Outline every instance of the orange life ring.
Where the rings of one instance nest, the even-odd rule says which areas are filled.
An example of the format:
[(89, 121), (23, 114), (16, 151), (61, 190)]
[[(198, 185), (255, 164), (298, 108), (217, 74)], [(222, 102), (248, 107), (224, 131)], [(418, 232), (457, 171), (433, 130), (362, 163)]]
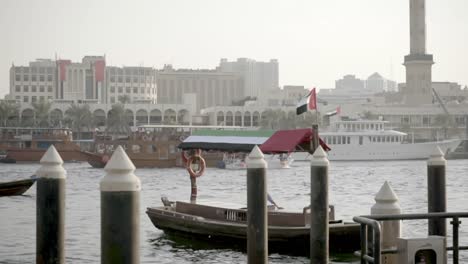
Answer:
[[(186, 150), (185, 152), (184, 149), (181, 153), (181, 155), (183, 163), (184, 164), (187, 166), (187, 163), (190, 157), (190, 150)], [(196, 155), (200, 156), (201, 154), (201, 149), (195, 149), (194, 152), (195, 150), (195, 155)]]
[[(195, 178), (196, 178), (202, 175), (205, 169), (206, 165), (206, 163), (202, 156), (198, 155), (195, 155), (190, 157), (187, 163), (187, 169), (190, 175), (190, 177)], [(192, 165), (195, 165), (197, 160), (199, 160), (198, 169), (199, 170), (195, 171)]]

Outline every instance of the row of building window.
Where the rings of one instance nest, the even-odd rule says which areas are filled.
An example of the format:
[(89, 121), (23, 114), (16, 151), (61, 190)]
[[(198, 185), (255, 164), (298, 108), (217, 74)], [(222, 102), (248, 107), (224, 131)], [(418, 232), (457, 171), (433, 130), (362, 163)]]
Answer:
[[(21, 87), (20, 85), (16, 85), (15, 88), (15, 92), (29, 92), (29, 87), (28, 85), (24, 85), (22, 88), (24, 89), (21, 89)], [(31, 87), (31, 92), (45, 92), (45, 86), (40, 86), (38, 87), (34, 85), (32, 86)], [(52, 86), (47, 86), (47, 92), (49, 92), (49, 93), (53, 91)]]
[[(140, 100), (151, 100), (151, 98), (139, 97), (133, 97), (132, 99), (132, 103), (133, 102)], [(113, 104), (117, 102), (117, 98), (115, 97), (111, 97), (110, 99), (110, 103)]]
[[(52, 100), (54, 98), (51, 96), (31, 96), (31, 103), (32, 103), (40, 101), (45, 101), (46, 97), (48, 100)], [(24, 96), (22, 101), (25, 103), (29, 103), (29, 96)], [(17, 96), (14, 98), (18, 101), (21, 101), (21, 96)]]
[(110, 82), (116, 82), (123, 83), (125, 79), (126, 84), (127, 83), (131, 83), (132, 79), (134, 84), (139, 82), (143, 83), (148, 82), (154, 82), (155, 80), (154, 76), (133, 76), (133, 79), (132, 76), (112, 76), (114, 75), (110, 76)]
[(48, 72), (46, 73), (51, 74), (54, 72), (55, 68), (53, 67), (15, 67), (15, 71), (18, 72), (20, 72), (20, 69), (22, 69), (22, 72), (25, 73), (30, 73), (28, 72), (35, 73), (40, 73), (42, 74)]
[(150, 75), (155, 72), (154, 71), (150, 69), (139, 68), (129, 69), (114, 68), (110, 67), (109, 70), (110, 74), (119, 74), (124, 75), (122, 74), (131, 75)]
[[(128, 94), (133, 92), (134, 94), (138, 94), (138, 87), (132, 87), (134, 88), (129, 87), (125, 87), (125, 92)], [(150, 94), (151, 93), (156, 93), (155, 88), (146, 88), (146, 93)], [(117, 92), (116, 91), (115, 87), (111, 86), (110, 88), (110, 92), (113, 93)], [(124, 87), (118, 87), (118, 93), (123, 93), (124, 89)], [(141, 94), (145, 94), (145, 88), (140, 88), (140, 92)]]
[[(21, 75), (15, 75), (15, 80), (17, 81), (21, 81), (21, 79), (24, 81), (29, 81), (31, 78), (31, 81), (36, 82), (34, 81), (45, 82), (46, 78), (46, 75), (39, 75), (39, 78), (37, 78), (37, 75), (22, 75), (23, 78), (21, 78)], [(48, 82), (52, 82), (53, 80), (53, 75), (47, 75), (47, 80)]]

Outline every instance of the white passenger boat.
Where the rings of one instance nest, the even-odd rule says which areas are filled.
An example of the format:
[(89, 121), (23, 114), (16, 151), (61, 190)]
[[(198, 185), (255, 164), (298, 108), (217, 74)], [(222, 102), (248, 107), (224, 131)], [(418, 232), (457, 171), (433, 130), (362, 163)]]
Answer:
[[(415, 143), (409, 138), (407, 134), (399, 131), (384, 129), (388, 121), (374, 120), (354, 120), (350, 121), (338, 121), (332, 124), (329, 131), (320, 131), (320, 136), (331, 149), (328, 154), (328, 160), (352, 161), (367, 160), (404, 160), (427, 159), (438, 145), (444, 153), (448, 153), (456, 149), (461, 142), (460, 139)], [(295, 161), (302, 161), (310, 159), (310, 154), (306, 152), (296, 152), (292, 154)]]

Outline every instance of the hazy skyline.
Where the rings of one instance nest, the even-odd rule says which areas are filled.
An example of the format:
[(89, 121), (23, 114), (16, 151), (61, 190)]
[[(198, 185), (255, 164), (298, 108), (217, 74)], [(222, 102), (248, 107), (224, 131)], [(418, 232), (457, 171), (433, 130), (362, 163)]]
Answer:
[[(37, 58), (54, 58), (56, 53), (60, 58), (76, 61), (87, 55), (106, 55), (107, 65), (126, 66), (142, 65), (160, 68), (165, 64), (171, 64), (176, 68), (215, 68), (222, 57), (232, 61), (242, 56), (262, 61), (279, 59), (279, 85), (303, 85), (307, 87), (332, 88), (335, 80), (346, 74), (353, 74), (362, 79), (377, 71), (385, 77), (401, 82), (405, 81), (403, 56), (409, 54), (409, 0), (391, 1), (378, 0), (278, 1), (226, 1), (214, 0), (192, 1), (45, 1), (5, 0), (0, 11), (0, 35), (2, 39), (0, 54), (0, 97), (9, 92), (9, 71), (11, 64), (26, 65)], [(468, 0), (439, 1), (426, 0), (427, 52), (434, 55), (433, 81), (452, 81), (464, 85), (468, 84), (468, 32)]]

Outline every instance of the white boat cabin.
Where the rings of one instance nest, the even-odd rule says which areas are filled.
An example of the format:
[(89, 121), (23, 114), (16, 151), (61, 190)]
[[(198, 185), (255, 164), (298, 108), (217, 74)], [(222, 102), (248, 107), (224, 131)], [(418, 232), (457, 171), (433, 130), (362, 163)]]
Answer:
[(327, 145), (359, 145), (382, 144), (400, 144), (405, 142), (407, 134), (405, 133), (393, 130), (386, 130), (385, 125), (389, 121), (373, 120), (353, 120), (351, 121), (339, 121), (332, 123), (329, 130), (320, 133), (320, 137), (325, 141)]

